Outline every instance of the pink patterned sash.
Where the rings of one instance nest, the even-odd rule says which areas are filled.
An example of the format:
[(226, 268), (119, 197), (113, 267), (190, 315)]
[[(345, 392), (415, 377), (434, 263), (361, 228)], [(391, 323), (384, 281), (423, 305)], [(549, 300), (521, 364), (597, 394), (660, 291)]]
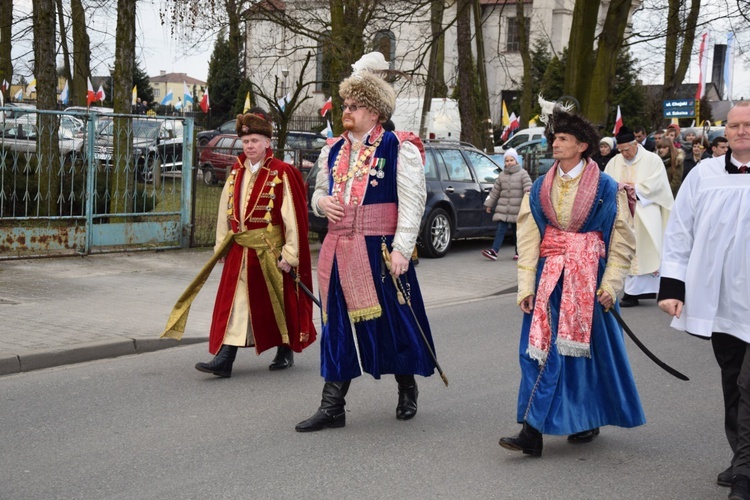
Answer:
[(551, 332), (549, 313), (549, 299), (559, 280), (560, 276), (564, 272), (561, 301), (560, 305), (557, 338), (558, 352), (562, 355), (582, 357), (590, 357), (590, 339), (598, 271), (598, 259), (605, 256), (605, 245), (600, 232), (575, 233), (561, 230), (548, 224), (540, 249), (540, 257), (547, 257), (538, 286), (529, 337), (528, 354), (541, 364), (545, 361), (550, 348)]
[(334, 223), (329, 221), (328, 232), (320, 251), (318, 263), (318, 279), (325, 323), (327, 319), (327, 301), (334, 256), (337, 262), (340, 281), (349, 315), (353, 322), (363, 321), (380, 317), (382, 310), (377, 296), (364, 237), (376, 235), (394, 235), (397, 226), (398, 210), (395, 203), (359, 205), (344, 205), (344, 215), (341, 221)]

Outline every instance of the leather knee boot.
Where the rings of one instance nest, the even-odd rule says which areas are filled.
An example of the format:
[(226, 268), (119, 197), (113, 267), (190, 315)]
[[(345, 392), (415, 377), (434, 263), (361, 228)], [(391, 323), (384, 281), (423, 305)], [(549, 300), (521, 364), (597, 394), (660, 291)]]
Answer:
[(322, 394), (321, 404), (319, 408), (313, 416), (297, 424), (295, 430), (299, 432), (307, 432), (318, 431), (327, 428), (339, 428), (345, 426), (345, 397), (348, 391), (351, 380), (340, 382), (325, 382)]
[(517, 436), (511, 437), (505, 437), (501, 438), (499, 444), (504, 448), (515, 451), (521, 451), (525, 454), (529, 454), (535, 457), (541, 457), (543, 446), (543, 436), (539, 431), (528, 424), (524, 421), (522, 430)]
[(233, 363), (235, 359), (238, 347), (236, 346), (222, 345), (219, 351), (213, 359), (213, 360), (207, 363), (198, 363), (194, 366), (199, 371), (216, 375), (222, 378), (230, 378), (232, 370)]
[(394, 375), (398, 384), (398, 402), (396, 412), (397, 419), (402, 420), (408, 420), (414, 417), (417, 412), (417, 404), (418, 390), (416, 381), (414, 375)]
[(268, 369), (272, 371), (287, 369), (292, 366), (294, 362), (294, 353), (290, 347), (284, 345), (278, 346), (276, 355)]

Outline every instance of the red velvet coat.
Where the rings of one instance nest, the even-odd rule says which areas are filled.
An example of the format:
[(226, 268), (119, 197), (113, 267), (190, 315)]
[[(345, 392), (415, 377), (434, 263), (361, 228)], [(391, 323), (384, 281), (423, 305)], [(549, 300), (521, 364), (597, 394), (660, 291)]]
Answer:
[[(267, 214), (268, 196), (256, 201), (260, 195), (269, 193), (269, 183), (276, 177), (269, 174), (275, 170), (282, 181), (273, 187), (274, 201), (270, 211), (272, 224), (281, 226), (282, 235), (285, 229), (281, 215), (281, 207), (284, 200), (284, 183), (287, 183), (292, 196), (299, 239), (299, 264), (295, 271), (305, 285), (312, 291), (311, 261), (308, 240), (308, 217), (305, 186), (301, 174), (297, 169), (273, 157), (270, 148), (253, 186), (246, 213), (255, 205), (255, 210), (250, 216), (255, 219), (260, 219)], [(281, 334), (272, 309), (268, 286), (262, 273), (256, 251), (247, 249), (247, 281), (251, 323), (257, 354), (282, 344)], [(312, 301), (287, 273), (283, 273), (283, 301), (290, 346), (296, 352), (300, 352), (316, 340), (316, 331), (312, 319)], [(213, 354), (217, 353), (223, 342), (237, 285), (244, 249), (234, 241), (226, 257), (215, 303), (209, 341), (209, 351)], [(245, 157), (244, 153), (239, 156), (233, 168), (236, 172), (233, 199), (240, 200)], [(234, 206), (234, 217), (230, 220), (231, 232), (239, 232), (239, 206)], [(267, 227), (268, 221), (246, 223), (246, 230), (258, 229)], [(223, 212), (228, 207), (220, 207)]]

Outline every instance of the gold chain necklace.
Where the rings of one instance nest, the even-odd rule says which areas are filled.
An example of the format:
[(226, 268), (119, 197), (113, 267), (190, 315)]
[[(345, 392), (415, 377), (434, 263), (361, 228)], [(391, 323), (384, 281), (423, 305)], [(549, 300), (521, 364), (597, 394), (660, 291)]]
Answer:
[(344, 146), (340, 149), (334, 164), (333, 173), (333, 179), (335, 184), (345, 183), (356, 175), (359, 180), (365, 173), (369, 171), (369, 167), (366, 163), (369, 158), (378, 147), (382, 138), (382, 133), (375, 142), (366, 148), (364, 152), (359, 154), (356, 164), (353, 168), (349, 167), (344, 173), (339, 173), (339, 164), (344, 152)]

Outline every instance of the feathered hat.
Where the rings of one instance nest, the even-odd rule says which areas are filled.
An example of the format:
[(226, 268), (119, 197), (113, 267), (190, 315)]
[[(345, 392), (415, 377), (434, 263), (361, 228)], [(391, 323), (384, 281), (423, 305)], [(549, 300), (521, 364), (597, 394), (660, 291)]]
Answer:
[(599, 141), (600, 137), (595, 128), (587, 119), (573, 112), (575, 105), (562, 106), (553, 102), (545, 101), (540, 94), (539, 99), (539, 103), (542, 109), (540, 116), (540, 120), (546, 123), (546, 134), (549, 144), (552, 144), (556, 133), (567, 133), (573, 135), (579, 141), (587, 144), (588, 148), (583, 152), (582, 157), (589, 158), (598, 151)]
[(352, 67), (353, 71), (352, 75), (343, 81), (339, 87), (339, 94), (344, 99), (351, 99), (362, 105), (379, 113), (381, 122), (385, 122), (391, 118), (396, 105), (396, 95), (392, 86), (381, 77), (381, 73), (388, 71), (389, 66), (381, 52), (372, 52), (362, 56)]
[(237, 135), (241, 137), (245, 135), (256, 134), (263, 135), (271, 139), (273, 134), (273, 126), (267, 113), (261, 108), (255, 107), (248, 110), (248, 114), (241, 114), (237, 115), (236, 126)]

